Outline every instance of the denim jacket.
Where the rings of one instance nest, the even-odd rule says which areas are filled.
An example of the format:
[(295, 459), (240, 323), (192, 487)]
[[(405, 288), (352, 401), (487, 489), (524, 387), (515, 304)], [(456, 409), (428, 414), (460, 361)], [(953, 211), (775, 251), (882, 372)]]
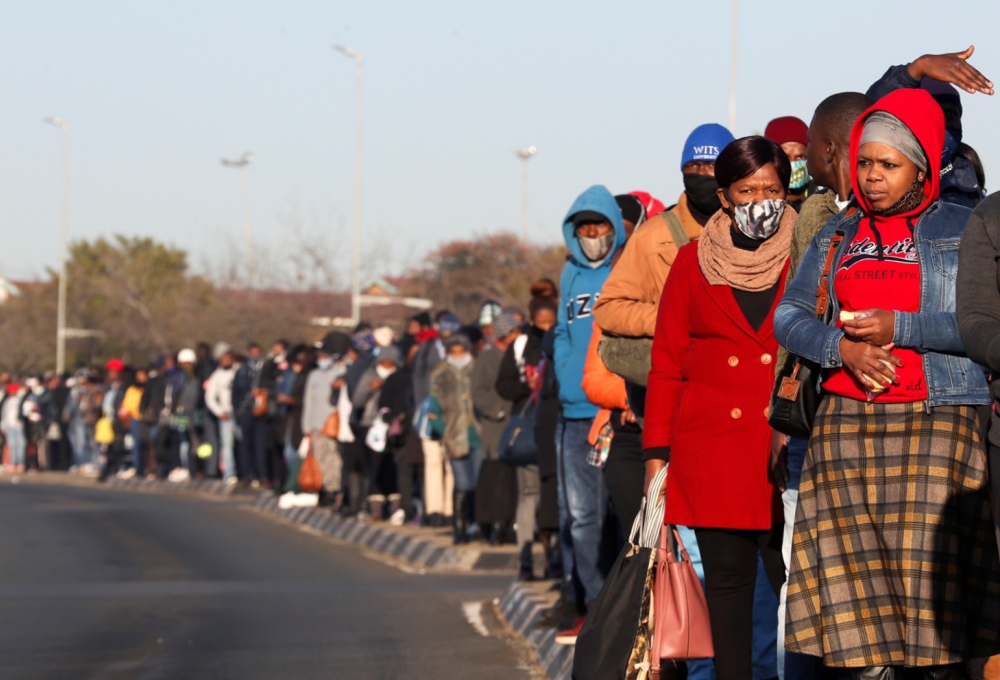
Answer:
[[(959, 244), (971, 210), (939, 201), (932, 204), (917, 220), (914, 230), (920, 268), (920, 312), (914, 313), (895, 311), (894, 343), (922, 353), (928, 392), (928, 406), (990, 404), (991, 400), (983, 369), (967, 358), (958, 330), (956, 312), (956, 286)], [(828, 326), (815, 317), (816, 290), (832, 239), (837, 231), (843, 232), (843, 240), (832, 262), (839, 262), (844, 248), (853, 240), (864, 213), (859, 211), (848, 217), (840, 214), (833, 217), (813, 240), (774, 314), (775, 334), (780, 344), (792, 353), (818, 363), (825, 369), (842, 366), (839, 343), (845, 332), (835, 327), (839, 306), (834, 290), (834, 275), (827, 278), (832, 315)]]

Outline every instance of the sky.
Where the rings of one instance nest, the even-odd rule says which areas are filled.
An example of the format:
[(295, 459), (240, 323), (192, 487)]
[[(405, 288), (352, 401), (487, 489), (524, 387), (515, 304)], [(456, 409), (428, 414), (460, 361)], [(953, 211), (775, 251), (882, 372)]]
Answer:
[[(218, 161), (254, 152), (248, 180), (257, 259), (289, 263), (303, 250), (318, 253), (347, 281), (352, 239), (354, 156), (354, 67), (331, 46), (339, 42), (363, 53), (363, 253), (366, 273), (399, 274), (446, 240), (521, 228), (521, 164), (515, 150), (534, 144), (539, 152), (528, 162), (530, 237), (536, 244), (559, 242), (564, 214), (580, 191), (600, 182), (616, 193), (645, 189), (671, 205), (681, 192), (680, 150), (687, 133), (702, 122), (728, 123), (731, 1), (563, 1), (267, 0), (0, 0), (0, 276), (17, 279), (39, 278), (58, 261), (61, 142), (59, 130), (41, 122), (48, 115), (70, 122), (69, 234), (72, 241), (116, 234), (153, 237), (189, 251), (193, 268), (211, 274), (243, 256), (239, 173)], [(875, 3), (859, 0), (825, 3), (743, 0), (739, 16), (737, 136), (759, 133), (773, 116), (795, 115), (807, 121), (822, 98), (837, 91), (863, 91), (892, 64), (907, 63), (922, 54), (959, 51), (974, 43), (973, 65), (1000, 83), (1000, 43), (991, 39), (1000, 21), (1000, 2), (968, 0), (943, 13), (940, 0)], [(1000, 171), (1000, 97), (963, 95), (965, 140), (980, 152), (988, 175)]]

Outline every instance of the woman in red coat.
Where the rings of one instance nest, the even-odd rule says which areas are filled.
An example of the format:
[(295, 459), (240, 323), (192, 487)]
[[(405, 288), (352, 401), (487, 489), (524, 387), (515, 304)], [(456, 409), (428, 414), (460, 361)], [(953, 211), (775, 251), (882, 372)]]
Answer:
[(648, 384), (643, 447), (648, 480), (669, 461), (665, 522), (695, 528), (705, 573), (706, 592), (716, 653), (715, 666), (719, 679), (752, 678), (751, 640), (753, 599), (759, 553), (776, 594), (785, 578), (781, 550), (783, 518), (780, 497), (768, 476), (771, 433), (767, 418), (778, 345), (772, 329), (773, 312), (782, 295), (796, 213), (785, 205), (791, 163), (777, 144), (757, 136), (732, 141), (718, 157), (715, 172), (723, 208), (711, 218), (699, 240), (681, 249), (665, 285), (657, 319)]

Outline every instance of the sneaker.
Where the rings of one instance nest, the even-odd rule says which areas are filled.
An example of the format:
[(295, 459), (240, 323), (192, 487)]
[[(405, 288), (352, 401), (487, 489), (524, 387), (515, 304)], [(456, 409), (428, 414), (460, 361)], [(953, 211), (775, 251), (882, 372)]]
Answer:
[(119, 471), (116, 476), (118, 479), (127, 480), (132, 478), (136, 476), (136, 472), (134, 468), (129, 468), (124, 470)]
[(555, 643), (558, 644), (572, 646), (576, 644), (577, 639), (586, 619), (586, 616), (581, 616), (574, 621), (572, 626), (565, 630), (560, 631), (555, 638)]
[(224, 482), (227, 487), (231, 487), (238, 484), (238, 479), (234, 476), (225, 478)]
[(292, 492), (288, 492), (279, 496), (278, 505), (280, 509), (288, 509), (295, 506), (295, 494)]
[(178, 483), (187, 481), (190, 479), (190, 475), (189, 471), (183, 468), (176, 468), (168, 474), (168, 481)]
[(389, 523), (394, 526), (401, 526), (404, 524), (406, 517), (405, 511), (401, 508), (399, 508), (393, 513), (389, 519)]

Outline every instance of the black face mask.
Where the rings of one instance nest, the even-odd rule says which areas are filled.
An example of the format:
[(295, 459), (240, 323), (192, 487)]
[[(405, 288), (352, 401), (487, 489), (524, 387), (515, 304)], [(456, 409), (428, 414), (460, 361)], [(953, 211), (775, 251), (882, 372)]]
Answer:
[(689, 204), (698, 212), (709, 217), (721, 209), (721, 201), (717, 194), (719, 186), (714, 176), (691, 173), (683, 173), (683, 181)]

